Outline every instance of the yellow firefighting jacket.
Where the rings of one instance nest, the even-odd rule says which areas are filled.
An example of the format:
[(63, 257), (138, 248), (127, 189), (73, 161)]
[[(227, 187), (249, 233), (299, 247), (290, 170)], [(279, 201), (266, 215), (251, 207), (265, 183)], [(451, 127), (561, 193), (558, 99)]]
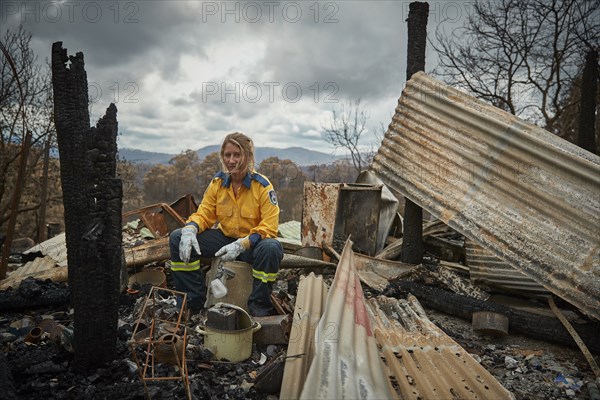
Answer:
[(219, 222), (218, 228), (228, 237), (237, 238), (249, 237), (251, 246), (255, 245), (259, 240), (266, 238), (275, 238), (278, 232), (279, 208), (276, 195), (272, 185), (266, 177), (256, 172), (247, 174), (236, 196), (233, 190), (230, 176), (220, 171), (213, 178), (206, 190), (202, 201), (197, 211), (188, 218), (186, 224), (194, 223), (200, 232), (212, 227), (215, 223)]

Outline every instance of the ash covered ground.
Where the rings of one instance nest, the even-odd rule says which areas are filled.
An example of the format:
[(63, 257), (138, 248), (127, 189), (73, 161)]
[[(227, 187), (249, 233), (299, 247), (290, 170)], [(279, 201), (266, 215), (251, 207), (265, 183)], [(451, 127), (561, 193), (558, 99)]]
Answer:
[[(50, 315), (67, 328), (72, 322), (72, 312), (67, 304), (4, 313), (0, 319), (0, 331), (3, 350), (0, 361), (0, 386), (3, 390), (2, 399), (146, 399), (146, 391), (137, 371), (128, 342), (131, 337), (136, 310), (143, 298), (144, 291), (137, 294), (122, 294), (120, 298), (117, 355), (113, 362), (103, 368), (88, 370), (77, 370), (72, 366), (73, 355), (69, 350), (68, 337), (54, 341), (45, 333), (39, 343), (33, 344), (24, 342), (26, 329), (17, 330), (10, 325), (29, 316), (37, 323)], [(503, 338), (483, 336), (472, 331), (471, 322), (431, 310), (426, 309), (431, 320), (468, 351), (518, 399), (591, 399), (588, 385), (594, 381), (593, 373), (580, 352), (576, 349), (512, 334)], [(257, 384), (257, 378), (270, 362), (286, 353), (286, 345), (253, 345), (251, 357), (244, 362), (232, 363), (215, 360), (211, 352), (203, 348), (203, 336), (193, 332), (199, 318), (189, 320), (189, 341), (186, 354), (190, 380), (190, 388), (193, 399), (278, 399), (278, 392), (270, 385)], [(148, 381), (147, 388), (149, 396), (154, 399), (186, 399), (186, 391), (181, 381)], [(66, 284), (27, 280), (25, 287), (37, 293), (55, 291), (58, 297), (69, 292)], [(157, 370), (160, 376), (177, 376), (175, 367), (158, 364)], [(368, 289), (366, 295), (374, 295)]]

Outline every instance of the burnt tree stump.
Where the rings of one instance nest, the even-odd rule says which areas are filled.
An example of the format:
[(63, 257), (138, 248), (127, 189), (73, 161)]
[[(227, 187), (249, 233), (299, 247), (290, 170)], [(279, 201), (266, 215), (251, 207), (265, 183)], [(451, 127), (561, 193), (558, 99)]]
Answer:
[[(408, 81), (415, 72), (424, 71), (425, 64), (427, 25), (428, 18), (429, 4), (425, 2), (411, 2), (409, 6), (409, 13), (407, 21), (408, 28), (407, 55), (407, 63), (406, 80)], [(402, 263), (421, 264), (423, 257), (422, 222), (423, 211), (421, 207), (409, 199), (405, 197), (404, 220), (404, 228), (402, 248)]]
[(55, 42), (52, 47), (52, 77), (54, 100), (54, 111), (58, 142), (65, 214), (65, 225), (68, 259), (69, 284), (74, 312), (74, 363), (79, 367), (90, 368), (102, 365), (114, 359), (116, 352), (117, 328), (121, 262), (121, 242), (122, 184), (120, 179), (116, 178), (117, 136), (117, 109), (112, 103), (94, 128), (89, 125), (87, 77), (81, 51), (74, 56), (67, 56), (67, 50), (62, 48), (62, 42)]

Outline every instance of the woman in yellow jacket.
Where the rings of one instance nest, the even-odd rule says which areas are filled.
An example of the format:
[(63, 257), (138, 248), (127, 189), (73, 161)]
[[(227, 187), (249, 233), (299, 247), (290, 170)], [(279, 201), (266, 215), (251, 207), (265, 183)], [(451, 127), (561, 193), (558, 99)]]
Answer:
[[(189, 307), (192, 313), (197, 313), (203, 308), (206, 298), (206, 286), (203, 274), (200, 270), (199, 255), (206, 257), (220, 256), (225, 261), (241, 260), (252, 265), (253, 283), (252, 292), (248, 299), (248, 309), (253, 316), (264, 316), (276, 314), (270, 298), (272, 285), (275, 280), (283, 254), (282, 245), (275, 239), (278, 230), (279, 208), (276, 195), (272, 185), (267, 178), (254, 170), (254, 146), (252, 140), (242, 133), (236, 132), (226, 136), (221, 146), (220, 155), (223, 170), (216, 174), (207, 188), (198, 210), (189, 217), (184, 227), (173, 231), (170, 236), (171, 267), (173, 274), (175, 289), (186, 293)], [(217, 221), (217, 229), (211, 229)]]

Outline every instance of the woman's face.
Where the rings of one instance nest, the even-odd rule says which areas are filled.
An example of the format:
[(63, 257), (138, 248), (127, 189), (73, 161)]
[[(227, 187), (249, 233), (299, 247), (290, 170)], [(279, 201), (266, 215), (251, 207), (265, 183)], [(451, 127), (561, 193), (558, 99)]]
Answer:
[(239, 168), (243, 158), (243, 155), (240, 148), (236, 145), (232, 143), (227, 143), (224, 147), (223, 155), (223, 159), (229, 173), (233, 173), (240, 172)]

